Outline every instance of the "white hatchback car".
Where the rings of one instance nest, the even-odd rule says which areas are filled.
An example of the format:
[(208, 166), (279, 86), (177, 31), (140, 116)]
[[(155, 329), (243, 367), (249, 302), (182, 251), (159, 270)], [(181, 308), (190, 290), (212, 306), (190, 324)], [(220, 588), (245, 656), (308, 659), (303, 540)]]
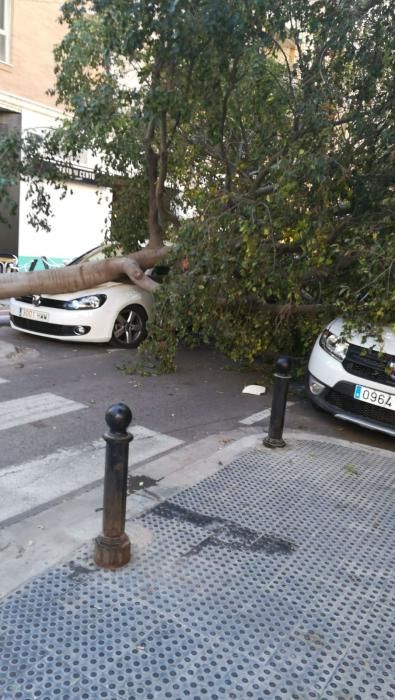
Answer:
[(318, 406), (338, 418), (370, 429), (377, 430), (395, 437), (395, 332), (389, 326), (384, 329), (381, 343), (371, 337), (364, 338), (358, 333), (352, 333), (345, 341), (344, 336), (344, 325), (342, 319), (338, 318), (330, 323), (317, 339), (309, 360), (307, 388), (310, 399)]
[[(10, 324), (14, 329), (27, 333), (65, 341), (92, 342), (111, 342), (118, 347), (135, 348), (147, 337), (146, 325), (153, 303), (153, 294), (128, 283), (118, 282), (109, 282), (97, 287), (76, 292), (51, 295), (28, 295), (10, 299)], [(103, 245), (72, 261), (70, 265), (104, 259)]]

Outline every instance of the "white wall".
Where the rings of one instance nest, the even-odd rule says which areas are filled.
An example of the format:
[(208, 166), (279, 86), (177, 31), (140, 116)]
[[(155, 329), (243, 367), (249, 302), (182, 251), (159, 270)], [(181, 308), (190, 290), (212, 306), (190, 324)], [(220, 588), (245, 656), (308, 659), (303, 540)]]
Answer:
[[(50, 219), (51, 231), (36, 231), (28, 222), (28, 216), (30, 204), (26, 198), (27, 184), (21, 182), (19, 234), (19, 256), (46, 257), (54, 258), (71, 259), (100, 244), (104, 239), (105, 219), (110, 215), (111, 207), (111, 192), (105, 189), (73, 182), (68, 184), (73, 193), (67, 193), (64, 199), (61, 199), (61, 193), (50, 186), (46, 186), (47, 191), (51, 193), (52, 205), (54, 217)], [(100, 199), (97, 193), (99, 191)]]
[[(99, 188), (94, 185), (75, 181), (66, 183), (70, 192), (62, 199), (60, 191), (48, 185), (44, 186), (51, 195), (53, 217), (49, 220), (51, 232), (37, 231), (28, 223), (28, 215), (32, 204), (26, 199), (28, 184), (22, 182), (20, 188), (19, 228), (18, 256), (45, 257), (66, 260), (75, 257), (103, 242), (106, 220), (111, 214), (111, 191), (107, 188)], [(55, 126), (61, 115), (57, 110), (41, 109), (38, 104), (36, 109), (22, 110), (22, 131), (46, 129)], [(88, 159), (89, 165), (93, 166), (92, 160)]]

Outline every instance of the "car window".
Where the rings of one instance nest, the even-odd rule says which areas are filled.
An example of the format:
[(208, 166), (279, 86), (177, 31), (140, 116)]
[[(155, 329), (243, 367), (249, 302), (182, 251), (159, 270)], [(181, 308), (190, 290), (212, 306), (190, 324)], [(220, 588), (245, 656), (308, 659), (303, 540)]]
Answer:
[(98, 246), (88, 251), (69, 262), (68, 266), (86, 262), (93, 262), (101, 260), (105, 258), (104, 250), (104, 246)]
[[(103, 260), (107, 257), (111, 257), (111, 255), (105, 255), (105, 251), (109, 248), (104, 244), (88, 251), (69, 262), (67, 266), (83, 263), (90, 262), (94, 262), (98, 261)], [(122, 255), (122, 251), (119, 249), (115, 249), (112, 255)]]

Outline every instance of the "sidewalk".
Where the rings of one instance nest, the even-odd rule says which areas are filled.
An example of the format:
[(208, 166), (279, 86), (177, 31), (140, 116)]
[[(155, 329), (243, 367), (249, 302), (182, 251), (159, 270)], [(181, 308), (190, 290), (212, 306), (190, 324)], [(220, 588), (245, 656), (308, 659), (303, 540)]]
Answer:
[[(129, 496), (127, 531), (133, 544), (133, 561), (123, 569), (112, 572), (99, 571), (92, 563), (93, 541), (5, 597), (0, 606), (1, 643), (0, 700), (60, 699), (195, 700), (241, 700), (374, 699), (395, 698), (394, 611), (394, 501), (395, 463), (391, 452), (297, 432), (287, 432), (285, 449), (272, 450), (262, 447), (262, 435), (244, 428), (244, 436), (222, 437), (222, 448), (195, 445), (195, 460), (190, 445), (145, 465), (143, 472), (159, 482), (144, 494)], [(100, 530), (100, 513), (96, 514), (96, 535)], [(140, 499), (140, 512), (137, 508), (132, 499)], [(27, 538), (32, 530), (25, 522)]]

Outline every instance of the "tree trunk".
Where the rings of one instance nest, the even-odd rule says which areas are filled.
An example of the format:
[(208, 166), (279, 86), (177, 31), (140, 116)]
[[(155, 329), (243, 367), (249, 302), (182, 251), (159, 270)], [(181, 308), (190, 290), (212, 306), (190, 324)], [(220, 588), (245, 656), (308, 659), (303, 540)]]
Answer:
[(85, 263), (47, 270), (27, 272), (5, 273), (0, 275), (0, 299), (30, 294), (57, 294), (78, 291), (91, 288), (112, 281), (129, 281), (146, 290), (153, 291), (158, 287), (157, 283), (144, 274), (144, 270), (151, 268), (168, 254), (169, 248), (165, 246), (155, 248), (146, 248), (124, 257), (115, 257), (96, 262)]
[[(149, 187), (148, 192), (149, 213), (148, 218), (148, 243), (143, 249), (124, 257), (115, 257), (100, 261), (41, 271), (0, 274), (0, 299), (31, 294), (58, 294), (79, 291), (96, 287), (107, 282), (128, 280), (144, 290), (155, 291), (159, 284), (144, 274), (144, 270), (151, 268), (168, 254), (169, 248), (163, 242), (166, 219), (171, 219), (173, 226), (178, 223), (165, 208), (164, 203), (165, 184), (168, 166), (167, 115), (163, 110), (159, 120), (155, 116), (151, 118), (147, 130), (145, 142), (146, 148), (146, 163)], [(155, 145), (155, 135), (159, 122), (159, 147)]]

